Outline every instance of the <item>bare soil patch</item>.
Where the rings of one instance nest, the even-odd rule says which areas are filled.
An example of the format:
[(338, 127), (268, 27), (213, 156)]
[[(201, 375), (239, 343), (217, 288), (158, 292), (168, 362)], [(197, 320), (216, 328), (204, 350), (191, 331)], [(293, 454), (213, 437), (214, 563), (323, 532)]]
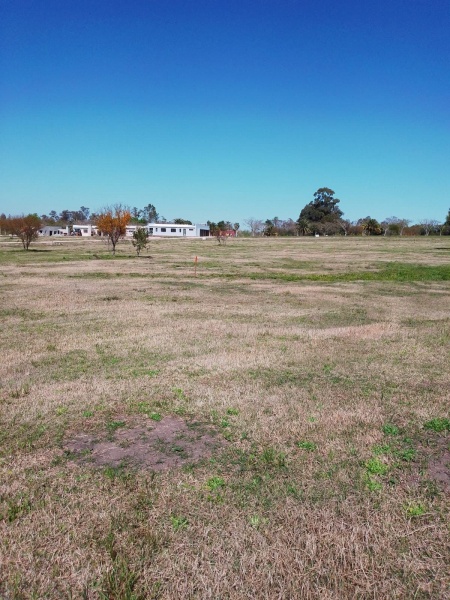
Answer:
[(98, 466), (119, 467), (125, 465), (160, 471), (180, 467), (187, 463), (196, 462), (203, 458), (207, 458), (227, 443), (213, 428), (202, 423), (194, 421), (187, 422), (177, 416), (167, 416), (158, 422), (148, 419), (132, 423), (118, 418), (117, 422), (124, 423), (113, 434), (109, 434), (105, 431), (100, 434), (79, 433), (65, 443), (64, 450), (74, 454), (75, 460), (82, 463), (88, 463)]
[(450, 494), (450, 456), (449, 441), (447, 437), (443, 437), (439, 439), (436, 447), (431, 454), (429, 459), (427, 472), (430, 479), (436, 482), (441, 489), (446, 493)]

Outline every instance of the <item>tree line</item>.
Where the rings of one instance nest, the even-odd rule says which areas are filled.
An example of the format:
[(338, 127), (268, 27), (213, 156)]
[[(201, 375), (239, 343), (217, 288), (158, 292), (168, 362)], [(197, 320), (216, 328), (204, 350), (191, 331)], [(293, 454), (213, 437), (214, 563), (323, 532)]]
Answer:
[(342, 218), (344, 214), (339, 207), (340, 200), (335, 197), (335, 193), (331, 188), (320, 188), (314, 193), (312, 201), (305, 205), (301, 211), (297, 220), (290, 219), (284, 220), (275, 217), (264, 220), (251, 217), (245, 220), (245, 224), (248, 228), (248, 233), (253, 236), (270, 236), (345, 235), (382, 235), (386, 236), (419, 235), (450, 235), (450, 208), (444, 221), (425, 219), (415, 224), (409, 219), (393, 216), (387, 218), (380, 222), (371, 216), (367, 216), (354, 221)]
[[(353, 235), (381, 235), (388, 236), (399, 235), (450, 235), (450, 208), (444, 221), (424, 220), (411, 225), (411, 220), (392, 216), (380, 222), (370, 216), (352, 222), (343, 218), (344, 213), (339, 207), (340, 202), (332, 189), (323, 187), (317, 190), (313, 196), (313, 200), (305, 205), (296, 221), (290, 218), (285, 220), (274, 217), (265, 221), (251, 217), (245, 220), (248, 230), (243, 230), (242, 235), (262, 236)], [(166, 219), (159, 214), (152, 203), (141, 209), (124, 207), (120, 204), (104, 209), (98, 213), (90, 213), (90, 209), (83, 206), (77, 211), (64, 210), (59, 213), (52, 211), (47, 216), (34, 214), (15, 216), (0, 214), (0, 232), (16, 236), (22, 243), (24, 249), (28, 250), (31, 243), (37, 238), (39, 230), (45, 225), (70, 226), (76, 223), (90, 222), (96, 224), (100, 232), (110, 240), (114, 252), (118, 240), (124, 235), (128, 224), (167, 223)], [(212, 236), (216, 237), (220, 243), (231, 235), (235, 236), (240, 230), (240, 224), (222, 220), (217, 222), (207, 221)], [(147, 246), (148, 232), (143, 227), (137, 229), (132, 239), (138, 253)], [(178, 224), (193, 224), (190, 220), (175, 217), (171, 222)]]

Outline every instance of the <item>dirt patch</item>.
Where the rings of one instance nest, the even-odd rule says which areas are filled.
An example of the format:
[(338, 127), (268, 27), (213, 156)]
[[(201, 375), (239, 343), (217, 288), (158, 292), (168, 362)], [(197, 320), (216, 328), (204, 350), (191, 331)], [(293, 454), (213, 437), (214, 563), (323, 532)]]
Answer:
[(66, 442), (64, 447), (65, 451), (72, 453), (79, 462), (88, 463), (98, 466), (106, 466), (117, 467), (127, 465), (159, 471), (182, 466), (187, 463), (196, 462), (202, 458), (211, 456), (213, 452), (224, 446), (227, 442), (211, 427), (195, 421), (187, 422), (180, 418), (172, 416), (168, 416), (157, 422), (150, 419), (137, 423), (124, 420), (122, 425), (109, 435), (105, 432), (99, 435), (80, 433)]
[(450, 454), (448, 438), (447, 437), (443, 437), (438, 440), (437, 447), (430, 458), (429, 457), (427, 472), (429, 479), (435, 481), (442, 490), (447, 493), (450, 493)]
[(409, 488), (418, 489), (427, 481), (434, 482), (437, 488), (445, 494), (450, 494), (450, 457), (449, 438), (445, 435), (434, 440), (430, 444), (430, 440), (420, 443), (418, 447), (418, 454), (421, 458), (419, 462), (414, 465), (409, 474), (401, 479), (401, 484)]

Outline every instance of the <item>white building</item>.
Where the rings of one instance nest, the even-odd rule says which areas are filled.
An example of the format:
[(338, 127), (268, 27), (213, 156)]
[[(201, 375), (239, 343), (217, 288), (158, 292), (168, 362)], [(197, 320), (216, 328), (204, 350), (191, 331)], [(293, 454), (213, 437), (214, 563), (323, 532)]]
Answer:
[(196, 224), (192, 225), (167, 223), (149, 223), (145, 226), (151, 235), (157, 237), (199, 237), (201, 238), (210, 236), (210, 229), (208, 224)]
[(61, 228), (57, 226), (52, 226), (48, 225), (39, 229), (39, 235), (44, 236), (53, 236), (64, 235), (64, 228)]

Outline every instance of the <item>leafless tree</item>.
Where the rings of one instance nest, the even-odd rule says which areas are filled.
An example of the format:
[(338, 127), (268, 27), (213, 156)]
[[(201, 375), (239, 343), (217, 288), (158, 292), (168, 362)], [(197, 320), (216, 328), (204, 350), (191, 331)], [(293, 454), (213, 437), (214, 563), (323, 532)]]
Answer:
[(427, 236), (435, 230), (437, 230), (439, 223), (437, 220), (431, 219), (425, 219), (421, 221), (420, 220), (419, 224), (422, 228), (424, 231), (426, 236)]
[(258, 235), (264, 228), (264, 224), (262, 220), (256, 219), (252, 217), (248, 218), (244, 222), (249, 228), (252, 234), (252, 236)]

